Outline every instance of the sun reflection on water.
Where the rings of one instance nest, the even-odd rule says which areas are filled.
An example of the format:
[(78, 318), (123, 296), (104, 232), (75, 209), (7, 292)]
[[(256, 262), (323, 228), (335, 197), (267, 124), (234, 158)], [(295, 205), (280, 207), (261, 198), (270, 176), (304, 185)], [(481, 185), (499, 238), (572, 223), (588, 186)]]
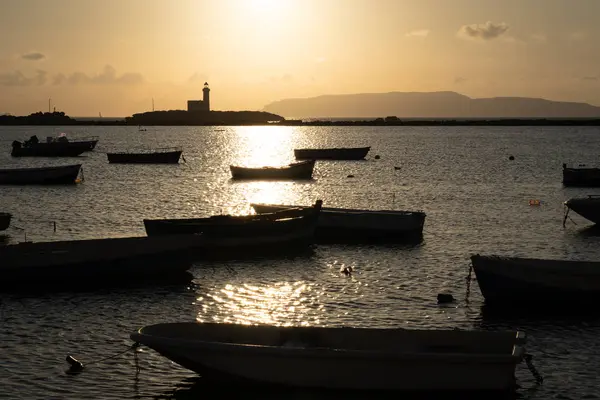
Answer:
[(310, 283), (303, 281), (295, 282), (280, 282), (268, 285), (254, 285), (246, 284), (236, 285), (228, 284), (221, 289), (197, 299), (200, 309), (197, 315), (197, 322), (211, 322), (249, 324), (265, 324), (283, 326), (296, 325), (317, 325), (321, 322), (317, 313), (322, 310), (322, 306), (318, 306)]

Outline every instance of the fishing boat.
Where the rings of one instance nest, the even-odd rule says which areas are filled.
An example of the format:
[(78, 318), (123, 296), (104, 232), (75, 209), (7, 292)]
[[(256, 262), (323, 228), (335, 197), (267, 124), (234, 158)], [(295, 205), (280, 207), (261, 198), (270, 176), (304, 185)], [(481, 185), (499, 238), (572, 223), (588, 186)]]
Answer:
[(279, 250), (297, 247), (305, 247), (313, 244), (317, 220), (322, 202), (319, 199), (313, 207), (300, 208), (267, 215), (250, 215), (242, 216), (220, 215), (203, 218), (181, 219), (144, 219), (145, 230), (148, 236), (183, 234), (192, 235), (197, 237), (196, 247), (202, 249), (207, 253), (219, 253), (234, 249), (238, 251), (271, 250)]
[(81, 169), (81, 164), (47, 167), (29, 168), (5, 169), (0, 169), (0, 184), (26, 185), (29, 184), (72, 184), (76, 183), (78, 177)]
[(243, 180), (305, 180), (312, 179), (313, 170), (315, 164), (314, 160), (301, 161), (303, 162), (292, 163), (286, 166), (278, 167), (264, 167), (256, 168), (236, 166), (230, 166), (232, 177), (232, 179)]
[(9, 213), (4, 212), (0, 212), (0, 231), (6, 230), (10, 226), (11, 218), (12, 220), (12, 215)]
[(16, 140), (12, 142), (11, 156), (16, 157), (75, 157), (80, 155), (85, 152), (90, 150), (90, 142), (75, 142), (51, 140), (46, 142), (40, 142), (35, 135), (28, 140), (22, 143)]
[(371, 147), (360, 147), (358, 148), (317, 148), (313, 149), (309, 148), (301, 149), (295, 149), (294, 152), (296, 159), (329, 160), (360, 160), (365, 158)]
[(107, 153), (108, 163), (132, 164), (178, 164), (179, 160), (182, 156), (182, 149), (178, 148), (163, 148), (161, 149), (156, 149), (132, 152), (115, 152)]
[(526, 258), (495, 256), (483, 256), (478, 254), (471, 256), (472, 267), (486, 304), (499, 306), (510, 305), (519, 307), (538, 306), (545, 307), (554, 304), (563, 307), (568, 304), (588, 305), (594, 307), (600, 298), (600, 262)]
[(585, 218), (596, 224), (600, 223), (600, 195), (588, 195), (588, 198), (574, 198), (567, 200), (564, 204), (568, 209), (565, 215), (565, 219), (567, 218), (569, 209), (573, 211)]
[[(335, 208), (323, 207), (319, 215), (316, 233), (317, 243), (348, 242), (388, 242), (414, 239), (418, 240), (422, 238), (423, 230), (426, 214), (420, 211), (376, 210), (370, 210)], [(257, 213), (272, 213), (300, 206), (284, 205), (256, 204), (250, 204)]]
[(170, 360), (199, 374), (207, 380), (318, 389), (423, 391), (427, 392), (476, 391), (509, 391), (514, 388), (516, 367), (525, 357), (525, 333), (517, 331), (416, 330), (399, 328), (387, 329), (339, 327), (286, 327), (278, 326), (184, 322), (180, 323), (165, 323), (147, 326), (131, 334), (131, 340), (153, 349)]
[(563, 179), (562, 181), (564, 186), (581, 187), (600, 187), (600, 168), (591, 168), (583, 166), (573, 168), (569, 167), (565, 164), (563, 164)]
[(159, 276), (165, 277), (184, 272), (191, 266), (191, 255), (189, 251), (194, 241), (192, 237), (183, 234), (182, 236), (136, 237), (46, 242), (25, 242), (0, 246), (0, 287), (6, 287), (39, 284), (49, 287), (71, 285), (75, 286), (93, 284), (102, 282), (110, 284), (122, 280), (140, 281), (149, 278)]

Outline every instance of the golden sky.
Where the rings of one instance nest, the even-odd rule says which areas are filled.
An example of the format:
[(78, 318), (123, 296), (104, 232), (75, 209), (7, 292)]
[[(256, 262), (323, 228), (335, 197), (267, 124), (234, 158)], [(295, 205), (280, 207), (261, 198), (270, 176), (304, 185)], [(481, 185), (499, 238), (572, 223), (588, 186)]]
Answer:
[(402, 91), (455, 91), (472, 97), (521, 96), (600, 104), (600, 0), (51, 0), (0, 0), (0, 113), (24, 114), (47, 109), (49, 97), (56, 108), (74, 116), (124, 116), (151, 109), (153, 97), (156, 109), (186, 109), (186, 99), (201, 98), (202, 83), (207, 80), (211, 87), (211, 107), (220, 110), (262, 109), (265, 104), (285, 98), (350, 93)]

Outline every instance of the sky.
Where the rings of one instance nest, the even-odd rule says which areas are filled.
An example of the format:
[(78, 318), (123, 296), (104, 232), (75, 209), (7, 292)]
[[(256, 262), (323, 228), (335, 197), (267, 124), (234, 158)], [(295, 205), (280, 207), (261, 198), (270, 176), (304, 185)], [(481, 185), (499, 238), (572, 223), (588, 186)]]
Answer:
[(600, 106), (600, 0), (153, 0), (0, 0), (0, 113), (19, 115), (48, 110), (48, 103), (71, 116), (124, 116), (151, 110), (153, 98), (156, 109), (186, 109), (188, 99), (202, 99), (202, 86), (206, 80), (211, 88), (211, 108), (218, 110), (259, 110), (274, 100), (330, 94), (367, 93), (398, 91), (454, 91), (473, 97), (516, 96), (583, 102)]

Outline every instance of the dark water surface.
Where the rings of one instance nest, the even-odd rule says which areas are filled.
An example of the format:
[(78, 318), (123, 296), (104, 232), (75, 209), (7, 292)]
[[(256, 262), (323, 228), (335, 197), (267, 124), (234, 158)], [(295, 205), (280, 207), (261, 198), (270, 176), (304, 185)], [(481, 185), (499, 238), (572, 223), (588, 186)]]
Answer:
[[(562, 227), (563, 201), (575, 195), (600, 194), (599, 189), (566, 189), (561, 184), (561, 163), (597, 163), (600, 150), (599, 128), (435, 127), (152, 127), (143, 133), (132, 127), (0, 127), (0, 168), (36, 165), (73, 163), (72, 159), (12, 159), (9, 154), (11, 140), (67, 133), (71, 136), (100, 135), (97, 151), (78, 159), (84, 166), (85, 183), (69, 187), (0, 187), (0, 210), (14, 213), (13, 226), (7, 232), (11, 241), (23, 241), (24, 229), (30, 241), (144, 235), (142, 218), (206, 216), (217, 213), (248, 213), (250, 202), (310, 204), (320, 197), (329, 206), (423, 210), (427, 213), (423, 243), (415, 246), (318, 246), (312, 254), (289, 258), (197, 264), (192, 269), (193, 283), (81, 292), (0, 294), (0, 398), (200, 398), (229, 397), (228, 389), (207, 388), (190, 373), (148, 349), (141, 348), (136, 361), (131, 351), (96, 365), (92, 362), (127, 349), (130, 333), (141, 326), (166, 321), (207, 321), (421, 328), (522, 329), (530, 336), (528, 349), (547, 381), (536, 391), (528, 391), (535, 383), (524, 364), (517, 368), (523, 398), (597, 398), (600, 394), (596, 376), (600, 363), (600, 319), (589, 315), (577, 316), (577, 310), (562, 310), (564, 315), (543, 317), (491, 316), (485, 311), (476, 281), (472, 285), (469, 304), (464, 301), (470, 253), (598, 260), (600, 239), (578, 215)], [(295, 146), (373, 146), (367, 162), (317, 162), (314, 183), (230, 182), (228, 165), (275, 165), (292, 161)], [(108, 164), (104, 152), (139, 147), (175, 146), (182, 146), (187, 163), (173, 166)], [(243, 398), (331, 398), (337, 395), (262, 391), (244, 393)], [(65, 355), (72, 354), (88, 367), (76, 377), (66, 373)], [(460, 301), (450, 306), (437, 306), (436, 295), (442, 291), (452, 292)], [(351, 278), (339, 274), (340, 266), (353, 266), (355, 273)], [(540, 207), (529, 206), (529, 199), (541, 200)]]

